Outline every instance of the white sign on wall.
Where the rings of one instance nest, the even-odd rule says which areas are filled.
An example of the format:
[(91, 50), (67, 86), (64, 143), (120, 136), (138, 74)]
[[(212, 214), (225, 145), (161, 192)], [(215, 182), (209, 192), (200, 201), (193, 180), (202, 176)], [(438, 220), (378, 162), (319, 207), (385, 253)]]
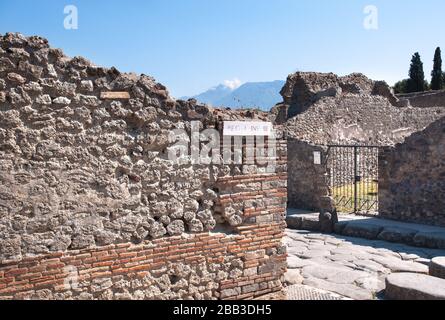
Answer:
[(224, 126), (223, 135), (228, 136), (271, 136), (273, 132), (273, 126), (271, 122), (249, 121), (225, 121)]
[(314, 151), (313, 156), (314, 154), (314, 164), (317, 165), (321, 165), (322, 161), (321, 160), (321, 152), (319, 151)]

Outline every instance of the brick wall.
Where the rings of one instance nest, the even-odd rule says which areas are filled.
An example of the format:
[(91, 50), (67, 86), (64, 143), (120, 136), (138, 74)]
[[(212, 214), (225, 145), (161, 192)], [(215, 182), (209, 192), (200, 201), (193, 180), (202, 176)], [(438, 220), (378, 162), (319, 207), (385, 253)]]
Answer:
[[(267, 225), (255, 225), (238, 227), (239, 234), (231, 236), (205, 233), (188, 236), (177, 236), (153, 241), (139, 245), (128, 243), (75, 251), (55, 253), (43, 256), (26, 258), (19, 261), (2, 262), (0, 269), (0, 299), (94, 299), (182, 299), (186, 298), (203, 299), (219, 298), (224, 299), (247, 299), (282, 290), (280, 278), (286, 268), (286, 255), (280, 243), (283, 233), (282, 223), (272, 223)], [(228, 268), (222, 265), (229, 264)]]

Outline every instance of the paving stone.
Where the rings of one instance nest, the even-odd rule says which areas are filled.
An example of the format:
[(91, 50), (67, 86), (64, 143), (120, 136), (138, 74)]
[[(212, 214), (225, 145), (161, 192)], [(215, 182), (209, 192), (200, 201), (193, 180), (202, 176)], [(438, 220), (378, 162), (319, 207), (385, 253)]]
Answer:
[(300, 239), (294, 239), (288, 238), (289, 242), (289, 243), (294, 241), (293, 246), (307, 246), (309, 245), (309, 241), (308, 240)]
[(364, 252), (358, 248), (356, 247), (345, 247), (341, 246), (337, 248), (332, 250), (331, 249), (331, 254), (334, 255), (345, 255), (350, 256), (356, 259), (367, 259), (369, 258), (371, 254)]
[[(331, 263), (335, 264), (342, 266), (345, 266), (350, 268), (354, 270), (358, 270), (355, 265), (351, 262), (345, 261), (334, 261)], [(330, 263), (332, 262), (328, 262)]]
[(325, 240), (327, 236), (323, 234), (317, 233), (310, 233), (306, 235), (306, 238), (310, 240), (323, 240), (323, 241)]
[(303, 267), (302, 271), (302, 275), (306, 278), (313, 277), (321, 279), (327, 279), (330, 275), (335, 275), (340, 272), (345, 272), (352, 271), (352, 269), (345, 267), (338, 267), (318, 265), (311, 265)]
[(292, 245), (297, 246), (307, 246), (309, 245), (309, 241), (307, 240), (296, 238), (298, 239), (293, 239), (289, 238), (292, 242), (296, 242)]
[(314, 247), (317, 246), (320, 248), (323, 247), (325, 250), (328, 246), (330, 248), (335, 246), (330, 245), (326, 245), (325, 241), (323, 240), (315, 240), (311, 239), (310, 241), (309, 239), (308, 246)]
[(299, 234), (307, 236), (308, 235), (313, 234), (313, 232), (308, 230), (291, 230), (291, 231), (296, 233)]
[(287, 271), (284, 276), (284, 279), (287, 284), (293, 285), (298, 284), (302, 284), (304, 279), (299, 269), (291, 269)]
[(399, 252), (400, 255), (403, 260), (404, 260), (411, 261), (409, 260), (413, 261), (420, 258), (417, 254), (409, 254), (401, 252)]
[(440, 278), (445, 279), (445, 257), (436, 257), (431, 260), (430, 266), (430, 270), (429, 274), (432, 276)]
[(388, 245), (388, 242), (381, 241), (382, 244), (385, 244), (385, 248), (390, 250), (395, 251), (399, 253), (414, 254), (422, 254), (422, 252), (421, 248), (416, 247), (398, 243), (389, 243)]
[(429, 267), (431, 260), (432, 259), (420, 258), (419, 259), (415, 259), (414, 262), (420, 263), (425, 265)]
[(329, 282), (325, 280), (320, 279), (311, 277), (304, 280), (303, 284), (324, 290), (331, 291), (344, 296), (357, 300), (370, 300), (376, 298), (372, 291), (364, 289), (354, 285), (348, 284), (340, 284)]
[[(300, 231), (291, 231), (285, 242), (288, 247), (288, 269), (291, 273), (287, 275), (287, 281), (299, 283), (303, 277), (303, 284), (330, 291), (347, 296), (353, 299), (373, 299), (385, 287), (385, 279), (388, 274), (394, 273), (407, 272), (419, 274), (428, 274), (428, 268), (430, 261), (429, 257), (435, 257), (445, 252), (445, 250), (414, 247), (408, 245), (388, 242), (381, 240), (373, 240), (357, 238), (346, 236), (336, 236)], [(289, 237), (293, 236), (297, 241)]]
[(309, 251), (306, 249), (295, 248), (289, 247), (287, 251), (289, 257), (302, 257), (300, 256), (307, 252)]
[(300, 258), (306, 259), (310, 259), (318, 257), (325, 257), (331, 255), (330, 251), (326, 250), (307, 250), (307, 251), (299, 255)]
[(332, 282), (332, 283), (343, 284), (356, 284), (357, 279), (365, 278), (369, 276), (369, 273), (367, 272), (357, 270), (353, 270), (353, 271), (344, 272), (340, 272), (335, 275), (333, 275), (329, 276), (326, 280)]
[(332, 254), (334, 255), (330, 255), (328, 258), (333, 261), (340, 261), (353, 262), (356, 258), (355, 256), (346, 254)]
[(379, 240), (373, 240), (360, 238), (348, 237), (346, 238), (345, 236), (345, 244), (348, 244), (354, 246), (359, 246), (367, 249), (368, 250), (375, 250), (376, 244), (376, 242), (379, 242)]
[(354, 245), (369, 246), (372, 244), (372, 240), (349, 236), (343, 235), (339, 235), (339, 238), (343, 240), (343, 245)]
[(373, 248), (373, 240), (366, 239), (354, 237), (351, 237), (342, 235), (338, 237), (343, 240), (343, 245), (361, 246)]
[(377, 255), (385, 257), (393, 257), (398, 259), (402, 259), (400, 254), (397, 252), (392, 251), (385, 248), (378, 248), (374, 254)]
[(308, 247), (309, 250), (324, 251), (329, 251), (329, 250), (337, 248), (336, 246), (324, 244), (310, 244)]
[(303, 277), (308, 278), (314, 277), (315, 278), (326, 280), (333, 283), (344, 284), (353, 284), (357, 279), (366, 277), (370, 274), (362, 271), (357, 271), (347, 267), (338, 265), (328, 264), (326, 265), (313, 265), (307, 266), (302, 269), (302, 273)]
[(378, 249), (382, 249), (381, 248), (393, 251), (411, 251), (421, 249), (416, 247), (400, 243), (394, 243), (381, 240), (374, 240), (373, 243), (373, 247)]
[(428, 274), (428, 267), (422, 264), (416, 262), (408, 261), (403, 261), (403, 260), (391, 257), (374, 256), (370, 259), (380, 264), (389, 269), (393, 272), (408, 272), (417, 273)]
[(384, 290), (385, 288), (385, 279), (378, 276), (379, 275), (373, 275), (375, 276), (370, 276), (362, 278), (356, 279), (355, 283), (360, 287), (367, 290), (374, 292), (380, 292)]
[(304, 236), (304, 235), (296, 233), (291, 233), (289, 232), (285, 235), (291, 239), (297, 241), (305, 242), (306, 243), (310, 241)]
[(287, 237), (285, 237), (284, 239), (283, 237), (282, 244), (285, 245), (286, 247), (290, 247), (294, 240), (291, 239)]
[(366, 270), (368, 270), (372, 272), (383, 273), (385, 274), (390, 273), (391, 270), (374, 261), (366, 259), (367, 260), (355, 260), (351, 263), (354, 263), (358, 268), (362, 268)]
[(410, 273), (393, 273), (386, 278), (386, 283), (385, 298), (396, 300), (445, 300), (445, 280), (426, 275)]
[(294, 256), (290, 256), (287, 260), (288, 268), (291, 269), (295, 269), (305, 267), (305, 266), (314, 264), (314, 262), (308, 259), (302, 259)]
[(342, 244), (343, 242), (343, 240), (338, 239), (331, 237), (329, 237), (325, 239), (325, 241), (326, 243), (331, 244), (335, 246), (338, 246)]

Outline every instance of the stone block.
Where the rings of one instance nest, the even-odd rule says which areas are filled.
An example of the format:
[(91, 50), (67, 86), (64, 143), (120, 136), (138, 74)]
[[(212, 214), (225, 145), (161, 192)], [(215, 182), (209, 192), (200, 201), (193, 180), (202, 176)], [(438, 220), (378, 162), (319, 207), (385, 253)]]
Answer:
[(429, 268), (430, 272), (428, 273), (432, 276), (440, 278), (445, 279), (445, 257), (436, 257), (431, 260)]
[(386, 283), (385, 296), (387, 299), (398, 300), (445, 300), (445, 280), (443, 279), (432, 277), (427, 275), (408, 273), (393, 273), (386, 278)]
[(401, 243), (405, 243), (409, 244), (413, 243), (414, 236), (416, 235), (417, 231), (412, 229), (403, 228), (397, 227), (385, 227), (382, 232), (378, 235), (378, 239), (381, 240), (392, 242)]
[(341, 234), (354, 237), (359, 237), (367, 239), (376, 239), (379, 234), (383, 229), (383, 227), (378, 225), (362, 223), (358, 222), (359, 223), (349, 222), (346, 226), (341, 233)]

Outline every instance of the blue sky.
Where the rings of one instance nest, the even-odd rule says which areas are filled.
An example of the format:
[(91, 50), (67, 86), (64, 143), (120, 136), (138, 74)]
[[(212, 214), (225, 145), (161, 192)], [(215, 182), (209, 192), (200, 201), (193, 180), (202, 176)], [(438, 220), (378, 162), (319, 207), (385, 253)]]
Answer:
[[(199, 93), (226, 80), (239, 79), (244, 82), (251, 81), (267, 81), (286, 78), (288, 74), (298, 70), (304, 71), (334, 72), (342, 75), (359, 71), (377, 80), (385, 80), (392, 85), (398, 79), (406, 78), (412, 53), (419, 51), (425, 65), (425, 72), (429, 81), (435, 47), (442, 46), (445, 51), (445, 1), (441, 0), (266, 0), (93, 0), (0, 0), (0, 33), (21, 32), (27, 35), (40, 35), (48, 38), (52, 46), (62, 48), (68, 56), (82, 55), (97, 64), (108, 67), (114, 66), (123, 71), (130, 71), (152, 75), (160, 82), (168, 86), (170, 92), (176, 97)], [(366, 5), (375, 5), (378, 9), (379, 29), (367, 31), (362, 24), (366, 16), (363, 11)], [(77, 30), (64, 30), (64, 7), (71, 4), (78, 8), (79, 22)]]

